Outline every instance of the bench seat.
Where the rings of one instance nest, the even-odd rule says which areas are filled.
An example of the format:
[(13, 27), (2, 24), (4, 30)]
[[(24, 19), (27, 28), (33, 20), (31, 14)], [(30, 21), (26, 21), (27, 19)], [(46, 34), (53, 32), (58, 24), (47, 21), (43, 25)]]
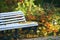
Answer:
[(37, 22), (26, 22), (22, 23), (15, 23), (11, 24), (3, 25), (0, 26), (0, 31), (7, 30), (9, 30), (14, 29), (27, 27), (38, 26)]

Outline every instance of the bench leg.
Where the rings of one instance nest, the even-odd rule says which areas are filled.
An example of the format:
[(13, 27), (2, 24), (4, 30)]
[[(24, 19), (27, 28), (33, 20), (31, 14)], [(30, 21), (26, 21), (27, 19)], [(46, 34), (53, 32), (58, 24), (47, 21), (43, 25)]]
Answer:
[(33, 33), (36, 34), (37, 34), (36, 30), (37, 32), (37, 26), (34, 27), (32, 27)]
[(7, 31), (2, 31), (0, 32), (1, 36), (0, 35), (0, 40), (11, 40), (11, 38), (12, 38), (10, 34), (13, 32), (10, 30), (5, 30)]
[(15, 29), (14, 36), (13, 34), (14, 40), (17, 40), (19, 37), (19, 30), (17, 29)]
[(2, 31), (0, 32), (2, 36), (1, 35), (0, 40), (7, 40), (6, 32), (4, 31)]
[(0, 40), (3, 40), (4, 38), (4, 31), (0, 31)]
[(4, 40), (11, 40), (11, 36), (12, 30), (6, 30), (4, 33)]

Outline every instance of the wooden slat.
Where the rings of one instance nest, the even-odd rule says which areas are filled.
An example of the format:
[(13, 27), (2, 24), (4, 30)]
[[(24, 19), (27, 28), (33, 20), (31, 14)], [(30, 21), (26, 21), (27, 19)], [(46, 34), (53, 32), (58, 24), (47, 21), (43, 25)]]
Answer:
[(23, 17), (21, 18), (16, 18), (4, 19), (0, 20), (0, 22), (8, 21), (19, 20), (17, 19), (21, 20), (19, 19), (23, 20), (25, 18)]
[(12, 15), (7, 14), (9, 15), (0, 15), (0, 18), (3, 17), (15, 16), (23, 16), (25, 15), (15, 14), (17, 15), (13, 14), (15, 15), (11, 14)]
[(6, 16), (17, 15), (23, 15), (23, 13), (21, 12), (9, 12), (5, 13), (0, 13), (0, 17)]
[(0, 15), (0, 19), (11, 18), (19, 17), (23, 17), (23, 15), (10, 15), (12, 16), (1, 17)]
[(23, 22), (24, 21), (25, 23), (25, 20), (17, 20), (13, 21), (5, 22), (0, 23), (0, 25), (9, 24), (14, 23)]

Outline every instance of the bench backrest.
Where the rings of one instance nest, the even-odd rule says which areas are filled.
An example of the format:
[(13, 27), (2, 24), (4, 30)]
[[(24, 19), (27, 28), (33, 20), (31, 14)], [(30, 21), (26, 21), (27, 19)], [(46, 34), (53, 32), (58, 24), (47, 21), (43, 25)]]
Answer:
[(25, 17), (23, 13), (24, 12), (18, 11), (14, 12), (12, 12), (0, 13), (0, 25), (8, 24), (21, 22), (25, 22), (26, 20), (25, 21)]

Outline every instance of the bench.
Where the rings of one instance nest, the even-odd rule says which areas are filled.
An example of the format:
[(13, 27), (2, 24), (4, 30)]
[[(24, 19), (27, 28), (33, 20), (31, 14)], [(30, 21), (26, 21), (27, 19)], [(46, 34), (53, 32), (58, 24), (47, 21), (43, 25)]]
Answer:
[[(19, 31), (18, 33), (19, 29), (18, 31), (19, 28), (24, 28), (29, 27), (38, 26), (38, 23), (36, 22), (27, 22), (24, 15), (22, 11), (17, 11), (15, 12), (10, 12), (0, 13), (0, 32), (3, 36), (4, 37), (0, 38), (0, 40), (10, 40), (10, 37), (11, 36), (12, 36), (11, 39), (12, 37), (16, 40), (19, 36)], [(12, 34), (10, 36), (9, 35), (8, 31), (9, 32)], [(12, 30), (15, 30), (13, 34), (12, 31)], [(5, 30), (6, 30), (6, 31), (5, 32)], [(7, 33), (8, 33), (8, 34), (7, 35)]]
[(13, 12), (10, 12), (0, 13), (0, 31), (8, 30), (21, 28), (30, 27), (34, 26), (38, 26), (38, 23), (36, 22), (27, 22), (24, 15), (22, 11), (17, 11)]

